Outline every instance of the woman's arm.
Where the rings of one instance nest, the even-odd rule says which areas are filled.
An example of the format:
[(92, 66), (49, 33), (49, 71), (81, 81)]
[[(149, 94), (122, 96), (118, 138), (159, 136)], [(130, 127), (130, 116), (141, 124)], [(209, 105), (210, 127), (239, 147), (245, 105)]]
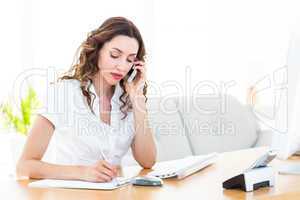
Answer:
[(133, 108), (135, 135), (135, 137), (131, 146), (134, 158), (142, 167), (147, 168), (151, 168), (155, 164), (156, 160), (156, 148), (151, 130), (149, 126), (147, 113), (146, 106), (146, 98), (143, 93), (143, 89), (146, 82), (146, 69), (145, 62), (141, 61), (135, 61), (133, 68), (137, 70), (137, 73), (135, 77), (132, 82), (128, 82), (125, 84), (125, 88), (129, 95)]
[(18, 162), (17, 167), (17, 174), (20, 176), (27, 176), (31, 178), (56, 178), (77, 179), (81, 169), (79, 166), (61, 166), (49, 164), (41, 161), (41, 157), (42, 158), (46, 150), (50, 140), (53, 134), (54, 128), (52, 124), (45, 118), (41, 116), (37, 116), (37, 118), (31, 130), (26, 143), (22, 154)]
[(156, 160), (156, 148), (153, 137), (152, 132), (149, 126), (148, 119), (148, 117), (146, 109), (145, 96), (141, 96), (132, 101), (134, 118), (135, 124), (134, 123), (135, 133), (135, 137), (133, 142), (131, 146), (132, 147), (133, 155), (134, 157), (141, 166), (145, 168), (150, 168), (155, 164)]
[(60, 165), (52, 164), (41, 161), (42, 158), (47, 148), (54, 131), (54, 127), (52, 123), (42, 116), (38, 115), (36, 120), (31, 130), (22, 154), (18, 162), (17, 167), (17, 176), (26, 176), (30, 178), (39, 178), (62, 179), (84, 180), (91, 181), (110, 181), (115, 174), (115, 169), (111, 169), (111, 166), (104, 161), (100, 161), (92, 166), (74, 166)]

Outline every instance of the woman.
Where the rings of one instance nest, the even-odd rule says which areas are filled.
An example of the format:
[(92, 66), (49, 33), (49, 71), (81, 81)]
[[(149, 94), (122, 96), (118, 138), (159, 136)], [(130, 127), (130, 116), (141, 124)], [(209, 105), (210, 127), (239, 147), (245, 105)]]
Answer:
[[(80, 48), (78, 61), (67, 74), (62, 77), (60, 81), (48, 87), (48, 107), (47, 112), (39, 114), (31, 130), (22, 154), (17, 166), (17, 174), (34, 178), (67, 179), (101, 182), (111, 181), (117, 174), (117, 170), (122, 158), (131, 146), (134, 158), (143, 168), (150, 168), (154, 165), (156, 158), (156, 149), (152, 133), (148, 125), (146, 106), (146, 69), (144, 61), (145, 51), (143, 40), (136, 26), (130, 21), (121, 17), (115, 17), (107, 20), (97, 29), (91, 32)], [(136, 76), (131, 82), (127, 80), (134, 68), (137, 72)], [(55, 157), (54, 161), (50, 161), (46, 155), (50, 155), (51, 151)]]

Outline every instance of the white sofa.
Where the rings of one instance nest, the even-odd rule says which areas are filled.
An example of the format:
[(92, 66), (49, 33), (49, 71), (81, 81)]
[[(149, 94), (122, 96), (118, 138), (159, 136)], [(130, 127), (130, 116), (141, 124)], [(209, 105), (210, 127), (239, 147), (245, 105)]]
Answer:
[[(211, 152), (222, 152), (248, 148), (259, 146), (263, 146), (270, 145), (272, 132), (262, 133), (259, 128), (258, 124), (250, 106), (243, 105), (232, 96), (228, 95), (219, 98), (211, 97), (212, 98), (204, 97), (172, 97), (152, 98), (148, 99), (149, 122), (155, 136), (158, 152), (158, 156), (157, 160), (160, 161), (182, 158), (189, 155), (194, 155), (205, 154)], [(130, 150), (123, 159), (122, 164), (127, 165), (137, 164), (132, 155)]]

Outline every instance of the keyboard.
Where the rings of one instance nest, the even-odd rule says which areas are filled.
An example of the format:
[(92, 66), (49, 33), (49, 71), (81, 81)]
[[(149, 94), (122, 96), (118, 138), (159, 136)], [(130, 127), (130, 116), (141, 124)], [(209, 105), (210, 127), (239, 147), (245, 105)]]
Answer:
[(174, 160), (161, 162), (157, 163), (153, 168), (154, 171), (152, 171), (147, 175), (155, 176), (161, 178), (168, 178), (177, 177), (175, 178), (181, 179), (186, 177), (210, 165), (214, 163), (215, 163), (218, 154), (216, 153), (211, 153), (211, 154), (195, 156), (189, 156), (185, 158), (181, 159)]

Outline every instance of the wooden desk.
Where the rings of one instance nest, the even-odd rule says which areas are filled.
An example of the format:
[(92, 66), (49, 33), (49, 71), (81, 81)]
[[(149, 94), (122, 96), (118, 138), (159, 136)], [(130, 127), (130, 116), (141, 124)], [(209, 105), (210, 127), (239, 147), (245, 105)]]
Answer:
[[(2, 192), (0, 194), (5, 195), (10, 199), (18, 200), (23, 199), (34, 200), (32, 199), (50, 200), (48, 199), (62, 200), (71, 199), (75, 200), (80, 199), (88, 199), (92, 200), (99, 199), (139, 199), (149, 200), (156, 199), (180, 199), (178, 200), (187, 199), (266, 199), (288, 199), (300, 195), (300, 176), (290, 175), (277, 175), (276, 180), (275, 187), (271, 188), (262, 188), (253, 192), (246, 193), (238, 190), (222, 190), (222, 184), (223, 180), (243, 171), (259, 156), (263, 154), (266, 150), (265, 148), (257, 148), (225, 153), (221, 154), (217, 163), (191, 176), (179, 181), (175, 179), (164, 180), (164, 187), (147, 187), (133, 186), (129, 185), (112, 191), (87, 190), (65, 189), (50, 189), (30, 188), (26, 187), (31, 180), (22, 180), (18, 181), (10, 180), (4, 180), (0, 181)], [(275, 168), (281, 164), (293, 162), (300, 162), (300, 157), (294, 157), (287, 161), (276, 160), (271, 163)], [(137, 173), (145, 174), (147, 171), (137, 167), (124, 169), (124, 173), (139, 174)]]

